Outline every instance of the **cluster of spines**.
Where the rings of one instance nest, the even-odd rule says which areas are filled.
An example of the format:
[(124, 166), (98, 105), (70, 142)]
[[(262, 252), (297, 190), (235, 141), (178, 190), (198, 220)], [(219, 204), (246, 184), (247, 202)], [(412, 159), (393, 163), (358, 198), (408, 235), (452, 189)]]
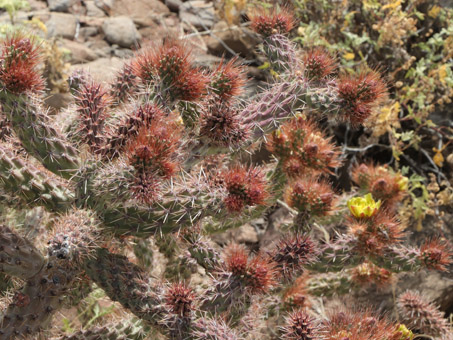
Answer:
[(269, 195), (267, 182), (263, 171), (256, 167), (248, 167), (240, 165), (235, 165), (222, 173), (219, 185), (225, 189), (226, 195), (224, 203), (228, 211), (235, 213), (239, 213), (245, 208), (249, 206), (260, 205), (264, 205)]
[(283, 237), (274, 245), (270, 255), (271, 259), (275, 262), (277, 268), (285, 279), (291, 279), (299, 275), (304, 271), (304, 267), (312, 262), (316, 261), (316, 255), (317, 251), (315, 243), (306, 235), (299, 234), (291, 235), (291, 234)]
[(105, 133), (105, 122), (107, 115), (106, 111), (109, 105), (109, 99), (107, 91), (100, 84), (90, 81), (82, 84), (77, 92), (75, 99), (76, 106), (79, 116), (78, 118), (80, 125), (78, 133), (82, 141), (90, 146), (93, 151), (98, 151), (104, 143)]
[(123, 102), (127, 102), (130, 96), (136, 91), (138, 83), (136, 74), (134, 72), (132, 65), (129, 63), (125, 63), (122, 68), (117, 74), (114, 81), (112, 83), (110, 89), (110, 96), (115, 99), (118, 104)]
[(188, 47), (175, 39), (167, 37), (161, 45), (148, 49), (132, 61), (132, 67), (135, 74), (143, 84), (156, 86), (160, 89), (162, 97), (172, 101), (176, 100), (191, 101), (196, 101), (206, 94), (207, 86), (209, 82), (209, 77), (200, 69), (193, 65)]
[(278, 157), (282, 164), (283, 169), (289, 177), (299, 177), (306, 174), (329, 173), (341, 164), (340, 155), (338, 149), (332, 142), (316, 125), (313, 121), (308, 119), (301, 115), (298, 116), (284, 124), (277, 130), (273, 132), (268, 139), (267, 146), (268, 150)]
[(363, 124), (370, 116), (374, 107), (378, 106), (387, 95), (387, 90), (386, 85), (377, 71), (361, 71), (358, 75), (354, 76), (348, 75), (339, 75), (337, 89), (340, 118), (356, 126)]
[(361, 189), (372, 194), (373, 197), (382, 201), (387, 208), (393, 208), (395, 204), (402, 200), (407, 193), (408, 189), (408, 178), (402, 175), (401, 173), (393, 171), (387, 167), (383, 166), (378, 166), (371, 164), (366, 164), (362, 163), (354, 166), (351, 172), (351, 178)]
[(287, 34), (294, 28), (295, 24), (295, 20), (289, 9), (285, 8), (275, 8), (269, 9), (261, 8), (257, 9), (255, 8), (251, 17), (251, 25), (253, 30), (257, 33), (265, 37), (269, 37), (276, 34)]
[(4, 40), (1, 50), (0, 81), (4, 89), (12, 93), (19, 94), (27, 92), (36, 92), (42, 90), (44, 83), (39, 71), (39, 64), (40, 60), (39, 53), (39, 49), (34, 39), (27, 37), (21, 33), (15, 33)]
[(431, 336), (441, 336), (446, 335), (452, 331), (447, 319), (443, 315), (443, 314), (433, 303), (429, 301), (419, 293), (415, 291), (409, 290), (399, 296), (397, 302), (398, 311), (403, 321), (409, 329)]

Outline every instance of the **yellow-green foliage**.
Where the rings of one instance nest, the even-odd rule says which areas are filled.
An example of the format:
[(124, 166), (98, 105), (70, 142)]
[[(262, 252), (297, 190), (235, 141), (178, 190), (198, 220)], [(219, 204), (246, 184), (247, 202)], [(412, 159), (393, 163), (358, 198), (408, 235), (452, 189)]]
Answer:
[(27, 9), (29, 8), (29, 4), (27, 0), (0, 0), (0, 8), (1, 8), (7, 11), (10, 17), (11, 22), (14, 23), (14, 20), (16, 12), (23, 9)]

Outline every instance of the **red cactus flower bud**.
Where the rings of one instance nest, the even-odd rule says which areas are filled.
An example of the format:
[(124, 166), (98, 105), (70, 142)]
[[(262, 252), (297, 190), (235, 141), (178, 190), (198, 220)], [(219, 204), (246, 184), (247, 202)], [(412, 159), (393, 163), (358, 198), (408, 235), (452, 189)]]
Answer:
[(248, 253), (244, 247), (236, 244), (232, 244), (226, 249), (225, 254), (226, 254), (225, 259), (226, 266), (227, 270), (235, 275), (239, 276), (245, 274), (247, 270), (248, 260)]
[(130, 164), (138, 170), (146, 172), (154, 172), (161, 177), (168, 178), (174, 175), (177, 170), (177, 152), (180, 142), (181, 125), (171, 116), (153, 119), (150, 124), (141, 128), (140, 129), (136, 138), (129, 142), (127, 149)]
[(409, 290), (398, 297), (397, 304), (398, 311), (402, 319), (402, 320), (409, 329), (425, 334), (433, 336), (440, 336), (449, 334), (451, 331), (446, 318), (444, 318), (443, 313), (432, 303), (425, 298), (418, 292)]
[(243, 66), (237, 65), (237, 58), (233, 58), (226, 64), (222, 58), (222, 60), (214, 71), (212, 72), (210, 86), (212, 91), (216, 95), (223, 100), (227, 100), (233, 97), (238, 96), (242, 93), (245, 82), (246, 77), (245, 73), (245, 69)]
[(253, 294), (266, 292), (276, 283), (276, 275), (275, 264), (267, 257), (258, 254), (249, 259), (248, 253), (242, 245), (232, 244), (225, 250), (225, 260), (226, 270), (232, 274), (236, 280), (238, 280)]
[(194, 305), (196, 296), (192, 289), (183, 283), (175, 283), (167, 289), (165, 296), (165, 303), (169, 308), (170, 312), (181, 317), (188, 317), (195, 307)]
[(335, 196), (328, 182), (322, 179), (318, 179), (315, 177), (303, 177), (289, 183), (285, 191), (284, 197), (287, 204), (291, 207), (301, 212), (309, 212), (311, 216), (325, 216), (332, 212)]
[(288, 9), (284, 8), (278, 8), (274, 7), (271, 9), (266, 9), (262, 8), (254, 10), (254, 14), (250, 15), (252, 29), (257, 33), (263, 35), (264, 37), (268, 37), (274, 34), (288, 34), (292, 30), (295, 25), (295, 20), (293, 15)]
[(264, 173), (258, 168), (254, 167), (246, 168), (245, 166), (237, 165), (222, 173), (223, 185), (227, 192), (227, 196), (224, 200), (224, 203), (228, 211), (235, 213), (242, 211), (246, 206), (264, 205), (269, 195), (267, 189), (267, 182)]
[(228, 104), (216, 102), (211, 102), (201, 108), (200, 127), (200, 136), (203, 138), (207, 138), (209, 143), (224, 147), (237, 147), (248, 139), (248, 131), (242, 123), (242, 118), (240, 115), (240, 111)]
[(274, 249), (270, 252), (270, 256), (276, 264), (276, 268), (281, 272), (284, 277), (290, 279), (296, 275), (300, 275), (303, 271), (305, 265), (311, 263), (315, 260), (316, 256), (315, 246), (312, 240), (307, 235), (294, 234), (296, 235), (288, 235), (280, 239), (276, 244)]
[(339, 150), (333, 144), (330, 138), (326, 137), (324, 133), (318, 129), (316, 125), (313, 121), (305, 119), (301, 116), (298, 116), (283, 125), (269, 136), (267, 146), (268, 150), (281, 159), (285, 172), (292, 177), (298, 177), (307, 173), (319, 172), (330, 173), (330, 169), (341, 165)]
[(285, 319), (285, 326), (281, 328), (282, 332), (282, 339), (293, 340), (308, 340), (317, 339), (319, 335), (319, 327), (317, 323), (313, 318), (308, 315), (306, 311), (302, 310), (296, 310), (288, 315)]
[(14, 93), (19, 94), (29, 91), (36, 92), (43, 89), (44, 83), (40, 73), (38, 71), (38, 65), (40, 60), (39, 55), (39, 50), (32, 38), (26, 37), (20, 33), (16, 33), (11, 36), (6, 38), (3, 43), (1, 55), (0, 76), (0, 83), (5, 89)]
[(136, 137), (140, 129), (150, 125), (153, 120), (160, 120), (166, 115), (158, 106), (152, 103), (146, 103), (134, 108), (131, 112), (126, 115), (125, 119), (118, 127), (115, 133), (110, 136), (105, 146), (103, 147), (102, 154), (107, 155), (112, 158), (119, 155), (128, 141)]
[(330, 312), (327, 320), (323, 322), (323, 334), (326, 340), (331, 340), (346, 339), (351, 340), (376, 339), (392, 339), (397, 325), (384, 318), (378, 317), (368, 310), (355, 310), (341, 309)]
[(356, 237), (358, 242), (357, 247), (358, 251), (365, 254), (381, 254), (386, 247), (399, 243), (404, 235), (404, 227), (397, 221), (395, 216), (391, 215), (384, 211), (381, 211), (370, 219), (364, 219), (358, 220), (354, 218), (349, 219), (348, 222), (349, 231)]
[(393, 171), (387, 167), (370, 164), (358, 164), (352, 170), (352, 180), (364, 190), (371, 193), (374, 198), (382, 201), (385, 208), (393, 208), (396, 203), (402, 200), (407, 193), (407, 183), (408, 179), (400, 173)]
[(168, 91), (172, 100), (178, 100), (193, 101), (198, 99), (205, 93), (209, 79), (200, 69), (193, 66), (191, 58), (190, 50), (180, 42), (175, 39), (165, 39), (161, 45), (152, 47), (146, 50), (132, 62), (132, 67), (136, 75), (140, 78), (143, 83), (148, 84), (158, 82), (162, 83), (164, 91)]
[(311, 80), (321, 80), (333, 74), (337, 66), (336, 60), (323, 48), (318, 47), (308, 51), (303, 57), (304, 73), (305, 77)]
[(453, 263), (453, 252), (451, 249), (451, 245), (446, 241), (442, 240), (438, 238), (433, 239), (429, 240), (422, 245), (420, 255), (420, 259), (426, 268), (431, 269), (442, 271), (446, 271), (446, 267)]
[(340, 101), (342, 119), (349, 122), (353, 125), (357, 125), (361, 124), (370, 116), (373, 107), (377, 105), (386, 97), (387, 91), (386, 85), (377, 71), (361, 72), (358, 76), (342, 75), (338, 81), (338, 94)]

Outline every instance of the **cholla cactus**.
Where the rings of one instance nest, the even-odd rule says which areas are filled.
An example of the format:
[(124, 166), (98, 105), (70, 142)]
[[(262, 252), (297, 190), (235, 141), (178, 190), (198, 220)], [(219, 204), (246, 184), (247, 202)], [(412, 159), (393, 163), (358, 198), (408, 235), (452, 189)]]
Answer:
[[(345, 292), (370, 281), (386, 283), (393, 272), (427, 269), (444, 270), (451, 262), (451, 254), (446, 243), (435, 239), (418, 248), (403, 246), (403, 231), (393, 210), (386, 211), (371, 195), (351, 200), (344, 221), (347, 231), (328, 242), (321, 242), (309, 234), (313, 220), (332, 214), (339, 200), (326, 179), (342, 163), (341, 151), (319, 125), (315, 117), (325, 117), (327, 121), (346, 121), (358, 126), (366, 120), (385, 94), (385, 86), (378, 72), (362, 72), (356, 77), (337, 72), (335, 60), (321, 50), (311, 50), (300, 58), (287, 36), (294, 22), (288, 10), (262, 11), (252, 18), (255, 31), (263, 35), (264, 51), (274, 72), (269, 87), (248, 101), (239, 99), (245, 82), (244, 68), (235, 60), (222, 62), (210, 72), (195, 66), (190, 51), (183, 42), (171, 37), (138, 53), (120, 72), (113, 85), (95, 84), (89, 76), (73, 77), (75, 99), (74, 114), (58, 120), (49, 117), (42, 105), (43, 81), (39, 72), (39, 51), (32, 40), (19, 33), (3, 41), (0, 62), (0, 103), (13, 133), (0, 146), (0, 186), (28, 206), (43, 206), (56, 217), (44, 253), (10, 226), (0, 227), (0, 273), (24, 279), (25, 283), (1, 315), (0, 339), (10, 339), (22, 335), (33, 337), (48, 328), (52, 317), (80, 280), (88, 278), (104, 291), (105, 295), (141, 320), (143, 332), (133, 333), (129, 327), (98, 327), (79, 331), (67, 338), (140, 338), (144, 333), (159, 332), (164, 338), (178, 340), (241, 339), (247, 337), (242, 325), (274, 318), (284, 339), (317, 339), (322, 332), (330, 338), (404, 340), (409, 339), (403, 328), (365, 312), (337, 313), (325, 321), (310, 315), (310, 311), (293, 311), (283, 320), (280, 302), (300, 274), (311, 275), (305, 291), (309, 294), (322, 294), (334, 290)], [(235, 244), (222, 249), (209, 239), (209, 234), (241, 225), (263, 215), (266, 209), (283, 200), (299, 214), (280, 241), (255, 253)], [(153, 239), (161, 250), (170, 247), (167, 270), (196, 264), (204, 268), (209, 285), (201, 292), (176, 274), (166, 276), (170, 283), (150, 277), (149, 270), (135, 263), (126, 248), (127, 240)], [(276, 157), (259, 165), (244, 161), (243, 155), (263, 145)], [(153, 251), (145, 251), (150, 242), (141, 242), (135, 253), (144, 253), (142, 264), (152, 263)], [(249, 309), (256, 305), (269, 313), (257, 321), (253, 319)], [(389, 196), (378, 197), (373, 178), (366, 180), (367, 189), (384, 202)], [(12, 143), (21, 143), (24, 151), (16, 152)], [(395, 179), (386, 175), (385, 180), (394, 183)], [(303, 216), (304, 228), (297, 224)], [(319, 277), (309, 272), (324, 272)]]
[(444, 318), (443, 313), (432, 303), (418, 293), (418, 292), (409, 290), (399, 296), (397, 303), (398, 311), (404, 323), (412, 330), (424, 334), (437, 337), (447, 336), (452, 330), (446, 318)]

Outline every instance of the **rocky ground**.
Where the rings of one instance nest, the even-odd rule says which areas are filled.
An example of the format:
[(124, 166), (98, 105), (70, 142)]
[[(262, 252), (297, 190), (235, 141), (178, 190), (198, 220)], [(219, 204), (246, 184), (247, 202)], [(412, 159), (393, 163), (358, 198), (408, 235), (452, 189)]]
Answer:
[[(47, 38), (54, 38), (60, 48), (68, 52), (69, 74), (76, 69), (88, 70), (99, 81), (109, 81), (125, 60), (133, 55), (133, 51), (157, 41), (168, 35), (186, 36), (188, 48), (192, 48), (197, 56), (197, 61), (206, 66), (215, 65), (223, 55), (230, 56), (236, 55), (249, 65), (249, 72), (256, 86), (261, 76), (259, 71), (255, 66), (259, 64), (254, 53), (257, 47), (258, 40), (246, 26), (229, 25), (219, 18), (219, 12), (213, 1), (193, 0), (187, 1), (177, 0), (56, 0), (29, 0), (30, 10), (17, 12), (16, 21), (39, 19), (45, 25)], [(453, 312), (453, 278), (450, 274), (428, 273), (424, 272), (408, 277), (400, 276), (398, 284), (386, 288), (357, 293), (357, 298), (364, 301), (375, 300), (377, 305), (385, 309), (391, 299), (406, 289), (411, 288), (421, 290), (424, 295), (440, 304), (444, 311)], [(282, 208), (269, 217), (218, 236), (216, 240), (220, 245), (233, 240), (255, 248), (268, 245), (275, 237), (279, 224), (287, 218), (287, 212)], [(51, 107), (60, 108), (69, 105), (70, 97), (67, 93), (50, 94), (48, 102)], [(9, 24), (10, 18), (6, 12), (0, 15), (0, 22)]]

